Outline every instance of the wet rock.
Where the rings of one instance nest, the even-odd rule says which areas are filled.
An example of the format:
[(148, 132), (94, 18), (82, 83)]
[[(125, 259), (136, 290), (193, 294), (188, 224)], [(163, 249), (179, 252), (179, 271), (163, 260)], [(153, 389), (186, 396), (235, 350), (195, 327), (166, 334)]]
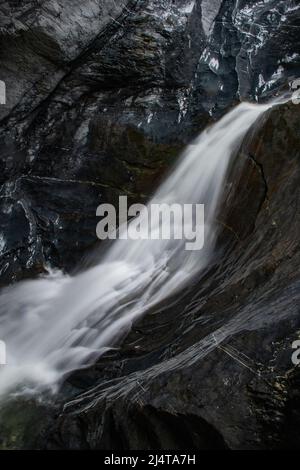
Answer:
[[(42, 193), (47, 192), (52, 177), (52, 191), (61, 193), (62, 180), (74, 187), (73, 216), (69, 218), (73, 232), (77, 234), (77, 213), (83, 221), (85, 210), (76, 194), (75, 185), (81, 193), (83, 187), (100, 184), (107, 188), (107, 202), (112, 202), (116, 192), (130, 194), (133, 200), (142, 200), (153, 190), (182, 147), (212, 120), (217, 118), (241, 98), (255, 98), (272, 92), (288, 80), (292, 80), (299, 73), (298, 36), (299, 8), (295, 1), (241, 2), (237, 5), (227, 1), (180, 0), (133, 0), (113, 2), (102, 0), (67, 2), (49, 0), (45, 2), (2, 3), (0, 13), (1, 77), (7, 84), (7, 104), (0, 106), (1, 184), (13, 187), (20, 178), (38, 178)], [(48, 248), (53, 222), (49, 220), (44, 224), (50, 229), (38, 230), (31, 243), (44, 254), (44, 262), (62, 268), (59, 252), (69, 250), (70, 240), (65, 237), (54, 251)], [(74, 267), (80, 258), (80, 251), (86, 251), (97, 241), (95, 231), (90, 224), (90, 234), (77, 240), (80, 248), (66, 258), (66, 270)], [(32, 218), (38, 213), (44, 220), (48, 217), (47, 198), (45, 207), (37, 207), (24, 184), (21, 196), (30, 201)], [(94, 198), (89, 201), (89, 211), (98, 206), (98, 192), (93, 190)], [(19, 262), (20, 274), (28, 272), (27, 260)], [(18, 206), (20, 196), (8, 194)], [(40, 220), (32, 220), (32, 224), (40, 226)], [(10, 234), (7, 228), (3, 236), (8, 239)], [(35, 258), (38, 265), (41, 261), (41, 254)]]
[[(299, 337), (299, 217), (297, 208), (299, 201), (299, 132), (300, 112), (298, 106), (286, 105), (273, 110), (250, 144), (244, 145), (238, 156), (238, 160), (251, 154), (241, 176), (244, 188), (236, 178), (236, 171), (232, 171), (233, 188), (230, 196), (232, 211), (224, 223), (235, 223), (238, 236), (225, 240), (221, 237), (214, 267), (180, 298), (171, 299), (136, 323), (117, 351), (102, 357), (98, 364), (71, 377), (68, 382), (80, 393), (66, 404), (60, 416), (52, 427), (45, 447), (54, 448), (131, 449), (225, 448), (238, 449), (263, 449), (296, 448), (300, 444), (296, 430), (299, 425), (299, 392), (296, 385), (299, 379), (299, 370), (292, 362), (292, 343)], [(257, 173), (257, 181), (249, 176), (249, 167)], [(248, 206), (254, 207), (252, 199), (256, 199), (256, 212), (247, 210)], [(249, 232), (243, 231), (249, 216)], [(258, 194), (259, 180), (264, 191)]]
[[(7, 105), (0, 105), (1, 204), (0, 266), (2, 283), (42, 272), (48, 264), (71, 271), (81, 257), (97, 243), (95, 212), (99, 202), (114, 202), (119, 194), (128, 194), (133, 202), (145, 200), (183, 147), (210, 122), (216, 119), (241, 99), (257, 100), (270, 96), (299, 76), (299, 3), (292, 0), (245, 1), (235, 2), (223, 0), (136, 0), (120, 1), (90, 0), (86, 2), (51, 0), (44, 2), (28, 0), (22, 2), (2, 2), (0, 9), (0, 78), (7, 84)], [(27, 442), (21, 430), (17, 440), (21, 447), (71, 448), (249, 448), (254, 449), (299, 446), (299, 414), (298, 371), (291, 362), (291, 344), (299, 335), (299, 109), (295, 106), (286, 106), (272, 112), (251, 145), (245, 144), (229, 179), (226, 201), (218, 221), (223, 228), (218, 251), (210, 270), (171, 304), (171, 300), (138, 322), (116, 352), (105, 355), (92, 367), (71, 376), (61, 392), (70, 397), (58, 420), (54, 414), (45, 432)], [(0, 432), (13, 436), (4, 446), (15, 446), (13, 429)]]

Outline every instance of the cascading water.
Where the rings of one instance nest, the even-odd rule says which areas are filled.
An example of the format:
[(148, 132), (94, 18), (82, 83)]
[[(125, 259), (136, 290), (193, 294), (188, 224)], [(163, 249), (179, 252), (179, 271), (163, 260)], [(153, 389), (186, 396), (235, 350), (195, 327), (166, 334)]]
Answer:
[[(7, 345), (7, 365), (0, 368), (0, 394), (4, 395), (16, 389), (38, 391), (48, 387), (56, 390), (64, 376), (71, 371), (91, 364), (109, 347), (113, 345), (119, 334), (140, 316), (176, 291), (180, 290), (197, 274), (207, 267), (212, 254), (217, 233), (215, 220), (229, 164), (247, 131), (271, 105), (257, 105), (242, 103), (211, 127), (204, 131), (182, 155), (177, 165), (149, 203), (194, 203), (205, 204), (205, 245), (200, 251), (185, 251), (185, 240), (115, 240), (96, 266), (72, 276), (56, 273), (36, 280), (23, 282), (4, 290), (0, 298), (0, 337)], [(151, 231), (158, 228), (151, 225)]]

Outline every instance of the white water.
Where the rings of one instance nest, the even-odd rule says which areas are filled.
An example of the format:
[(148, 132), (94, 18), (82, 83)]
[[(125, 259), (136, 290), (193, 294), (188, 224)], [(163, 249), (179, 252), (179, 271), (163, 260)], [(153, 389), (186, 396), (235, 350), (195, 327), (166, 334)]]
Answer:
[(243, 103), (224, 116), (219, 122), (203, 132), (183, 154), (174, 170), (158, 190), (151, 202), (180, 203), (205, 203), (205, 245), (201, 251), (185, 251), (185, 240), (115, 240), (96, 266), (73, 276), (58, 273), (36, 280), (22, 282), (5, 290), (0, 297), (0, 338), (6, 342), (8, 365), (0, 367), (0, 394), (6, 394), (16, 389), (38, 391), (48, 387), (55, 391), (64, 376), (71, 371), (93, 363), (107, 348), (112, 346), (122, 331), (130, 326), (133, 321), (176, 291), (182, 290), (194, 276), (206, 268), (212, 255), (217, 233), (215, 218), (223, 191), (227, 170), (231, 160), (248, 130), (271, 105), (255, 105)]

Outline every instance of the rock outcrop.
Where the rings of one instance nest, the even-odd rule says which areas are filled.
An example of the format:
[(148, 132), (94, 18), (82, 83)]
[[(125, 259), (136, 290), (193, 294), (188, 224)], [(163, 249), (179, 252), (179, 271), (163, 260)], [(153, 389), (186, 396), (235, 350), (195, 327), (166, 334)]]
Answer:
[[(96, 244), (96, 207), (102, 202), (115, 202), (120, 194), (127, 194), (133, 202), (145, 200), (184, 146), (210, 122), (218, 118), (241, 99), (258, 100), (272, 96), (300, 76), (300, 9), (298, 1), (168, 0), (77, 0), (3, 2), (0, 7), (0, 79), (6, 82), (8, 104), (0, 106), (0, 256), (1, 283), (5, 283), (44, 271), (48, 265), (71, 271), (81, 257)], [(61, 393), (70, 397), (59, 418), (53, 417), (37, 441), (21, 445), (52, 448), (161, 449), (206, 448), (274, 448), (299, 446), (299, 391), (299, 371), (291, 364), (292, 342), (299, 338), (299, 196), (300, 108), (291, 104), (275, 109), (266, 119), (260, 131), (241, 150), (229, 182), (230, 190), (219, 221), (224, 228), (219, 250), (209, 272), (188, 290), (136, 324), (120, 345), (119, 351), (102, 357), (96, 365), (69, 378)]]
[(119, 194), (127, 194), (133, 200), (142, 201), (158, 183), (163, 173), (180, 151), (209, 121), (218, 117), (240, 98), (258, 99), (261, 95), (271, 94), (299, 74), (299, 9), (296, 1), (240, 2), (220, 0), (208, 1), (177, 0), (126, 0), (112, 2), (107, 0), (65, 1), (59, 0), (25, 1), (19, 2), (3, 2), (0, 11), (0, 79), (6, 82), (8, 104), (0, 105), (1, 197), (1, 278), (3, 283), (42, 271), (47, 264), (69, 270), (74, 267), (84, 252), (97, 243), (95, 231), (97, 206), (104, 201), (113, 203)]
[(210, 271), (184, 294), (154, 311), (137, 323), (122, 344), (118, 352), (107, 354), (94, 367), (76, 374), (69, 379), (69, 384), (83, 392), (67, 403), (47, 438), (47, 446), (51, 448), (150, 449), (179, 449), (186, 448), (215, 449), (262, 449), (297, 448), (299, 444), (299, 369), (292, 362), (293, 342), (299, 340), (300, 330), (299, 304), (299, 232), (300, 228), (299, 205), (300, 107), (288, 104), (272, 112), (257, 135), (240, 151), (239, 158), (248, 160), (237, 184), (236, 174), (223, 211), (227, 216), (222, 223), (228, 228)]

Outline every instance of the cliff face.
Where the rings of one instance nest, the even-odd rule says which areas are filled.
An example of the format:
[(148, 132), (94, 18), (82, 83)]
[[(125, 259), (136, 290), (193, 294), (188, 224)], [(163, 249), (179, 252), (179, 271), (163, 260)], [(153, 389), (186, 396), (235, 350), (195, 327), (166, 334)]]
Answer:
[(292, 343), (299, 338), (300, 330), (299, 308), (299, 235), (300, 229), (299, 204), (300, 106), (287, 105), (273, 111), (267, 118), (260, 131), (240, 150), (239, 159), (248, 159), (239, 179), (229, 179), (232, 188), (222, 212), (227, 214), (222, 250), (218, 253), (209, 273), (185, 293), (146, 316), (135, 325), (118, 352), (107, 354), (93, 367), (70, 378), (68, 383), (82, 392), (74, 399), (69, 401), (47, 437), (47, 446), (51, 448), (178, 449), (186, 448), (215, 449), (271, 449), (299, 447), (299, 368), (292, 363)]
[[(70, 271), (85, 251), (96, 245), (96, 207), (102, 202), (115, 202), (120, 194), (127, 194), (132, 201), (144, 201), (183, 146), (209, 122), (216, 119), (240, 99), (258, 99), (271, 96), (283, 86), (300, 76), (300, 9), (297, 1), (163, 0), (108, 1), (102, 0), (69, 0), (28, 1), (18, 2), (6, 1), (0, 8), (0, 79), (6, 81), (7, 105), (0, 105), (0, 197), (0, 270), (3, 283), (42, 271), (47, 263)], [(295, 388), (300, 379), (291, 362), (291, 344), (298, 336), (299, 258), (299, 107), (290, 104), (272, 112), (250, 146), (245, 144), (238, 161), (246, 161), (241, 176), (238, 167), (231, 177), (232, 188), (224, 207), (224, 235), (222, 255), (218, 254), (209, 274), (173, 305), (141, 320), (124, 341), (120, 352), (103, 358), (92, 368), (71, 377), (65, 389), (86, 394), (69, 404), (40, 445), (48, 447), (135, 448), (261, 448), (300, 444), (294, 430), (299, 423), (299, 395)], [(231, 333), (215, 348), (213, 333), (222, 335), (225, 330)]]
[(240, 98), (254, 98), (271, 92), (299, 75), (299, 9), (296, 1), (242, 1), (142, 0), (118, 1), (102, 0), (68, 1), (48, 0), (44, 1), (2, 2), (0, 9), (0, 43), (1, 79), (7, 83), (7, 105), (0, 105), (1, 199), (1, 277), (3, 282), (41, 271), (45, 263), (68, 269), (72, 268), (84, 252), (95, 244), (96, 207), (102, 202), (115, 202), (119, 194), (127, 194), (133, 201), (145, 198), (185, 143), (189, 142), (211, 119), (215, 119)]

